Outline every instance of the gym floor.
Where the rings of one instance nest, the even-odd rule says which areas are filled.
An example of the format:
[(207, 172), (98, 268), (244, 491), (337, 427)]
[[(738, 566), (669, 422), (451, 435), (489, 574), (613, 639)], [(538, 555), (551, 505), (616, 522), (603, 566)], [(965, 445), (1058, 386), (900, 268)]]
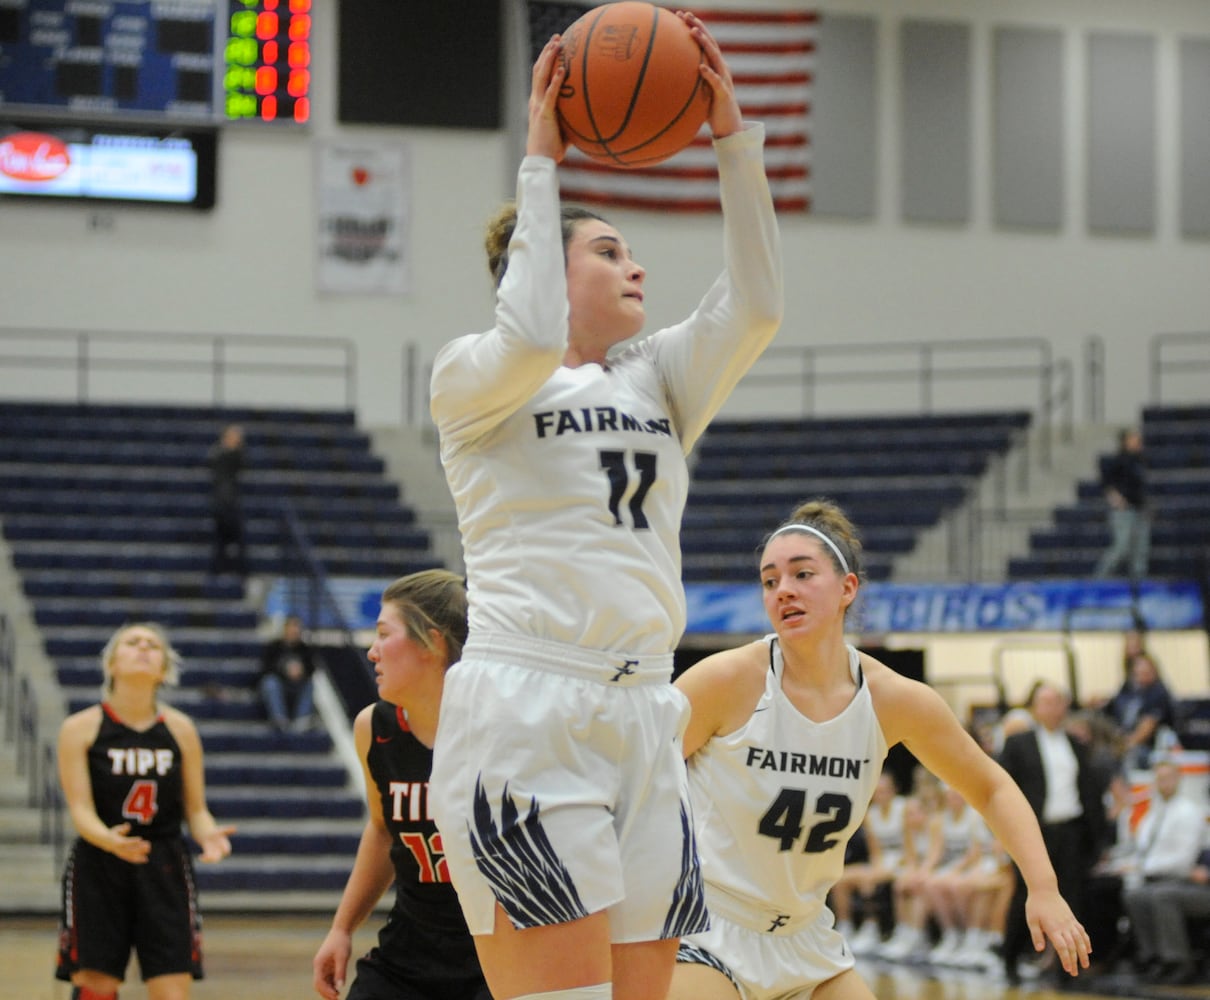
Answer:
[[(311, 960), (328, 929), (330, 918), (319, 914), (242, 916), (217, 914), (205, 917), (204, 936), (206, 978), (194, 985), (193, 1000), (301, 1000), (316, 996), (311, 987)], [(1085, 992), (1081, 985), (1060, 992), (1036, 983), (1013, 989), (986, 975), (958, 971), (933, 973), (921, 968), (859, 961), (859, 969), (880, 1000), (1051, 1000), (1074, 997), (1095, 1000), (1112, 997), (1145, 1000), (1189, 1000), (1210, 998), (1210, 988), (1203, 986), (1148, 988), (1140, 992), (1129, 976), (1101, 977), (1087, 983), (1105, 992)], [(68, 1000), (70, 987), (53, 979), (56, 939), (56, 919), (49, 917), (2, 917), (0, 926), (0, 1000)], [(355, 956), (371, 948), (380, 921), (372, 918), (355, 939)], [(129, 979), (121, 992), (122, 1000), (141, 1000), (146, 996), (137, 978), (137, 965), (132, 963)]]

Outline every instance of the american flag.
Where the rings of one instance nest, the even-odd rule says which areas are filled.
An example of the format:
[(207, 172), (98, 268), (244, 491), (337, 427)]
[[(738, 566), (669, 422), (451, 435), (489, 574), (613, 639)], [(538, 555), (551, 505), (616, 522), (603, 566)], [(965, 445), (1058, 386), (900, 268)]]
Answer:
[[(818, 12), (754, 9), (694, 9), (716, 39), (731, 70), (744, 119), (765, 123), (765, 162), (775, 205), (779, 212), (810, 210), (809, 118)], [(572, 147), (560, 169), (561, 196), (567, 201), (661, 211), (703, 212), (719, 210), (717, 161), (711, 146), (709, 127), (705, 125), (688, 148), (660, 164), (640, 169), (618, 169), (596, 163)], [(531, 63), (551, 35), (564, 30), (590, 8), (600, 4), (528, 0)]]

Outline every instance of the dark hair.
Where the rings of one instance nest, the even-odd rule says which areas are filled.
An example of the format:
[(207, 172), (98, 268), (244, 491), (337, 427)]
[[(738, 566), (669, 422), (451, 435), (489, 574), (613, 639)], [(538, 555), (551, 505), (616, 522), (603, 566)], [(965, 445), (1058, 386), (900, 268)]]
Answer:
[[(817, 498), (800, 503), (785, 522), (763, 539), (761, 546), (761, 552), (777, 531), (789, 525), (799, 524), (813, 528), (829, 538), (844, 556), (849, 571), (856, 575), (861, 583), (865, 583), (866, 575), (862, 560), (863, 547), (857, 530), (843, 510), (836, 502), (828, 498)], [(844, 573), (845, 569), (828, 546), (823, 545), (837, 572)]]
[[(517, 207), (513, 201), (501, 207), (489, 221), (486, 228), (485, 241), (489, 270), (497, 287), (501, 283), (508, 266), (508, 248), (517, 222)], [(607, 221), (600, 215), (588, 209), (576, 206), (563, 206), (560, 211), (562, 241), (565, 253), (577, 222), (588, 220)]]
[(382, 603), (394, 605), (414, 638), (428, 649), (434, 648), (429, 630), (434, 628), (445, 638), (449, 665), (459, 660), (468, 634), (466, 589), (462, 579), (445, 569), (433, 569), (413, 573), (395, 580), (383, 592)]

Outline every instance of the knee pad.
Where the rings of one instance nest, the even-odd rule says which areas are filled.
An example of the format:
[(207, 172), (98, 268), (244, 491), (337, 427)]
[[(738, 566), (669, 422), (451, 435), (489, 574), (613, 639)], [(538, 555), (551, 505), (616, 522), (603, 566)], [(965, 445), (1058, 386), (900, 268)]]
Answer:
[(76, 987), (72, 989), (71, 1000), (118, 1000), (118, 994), (116, 991), (111, 993), (102, 993), (87, 987)]
[(535, 994), (528, 994), (514, 998), (514, 1000), (612, 1000), (612, 983), (603, 983), (595, 985)]

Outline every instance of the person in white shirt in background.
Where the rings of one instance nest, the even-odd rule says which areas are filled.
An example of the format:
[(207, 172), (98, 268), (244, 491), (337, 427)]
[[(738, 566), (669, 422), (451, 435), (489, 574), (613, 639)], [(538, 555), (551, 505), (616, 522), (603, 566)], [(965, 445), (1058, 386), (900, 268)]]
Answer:
[(1186, 935), (1183, 943), (1155, 917), (1155, 903), (1167, 886), (1189, 880), (1198, 860), (1207, 826), (1204, 808), (1191, 798), (1179, 794), (1181, 771), (1175, 760), (1163, 759), (1154, 766), (1154, 796), (1136, 831), (1133, 854), (1120, 863), (1123, 884), (1122, 903), (1129, 918), (1134, 939), (1136, 969), (1147, 978), (1157, 978), (1166, 985), (1191, 982), (1196, 972)]

